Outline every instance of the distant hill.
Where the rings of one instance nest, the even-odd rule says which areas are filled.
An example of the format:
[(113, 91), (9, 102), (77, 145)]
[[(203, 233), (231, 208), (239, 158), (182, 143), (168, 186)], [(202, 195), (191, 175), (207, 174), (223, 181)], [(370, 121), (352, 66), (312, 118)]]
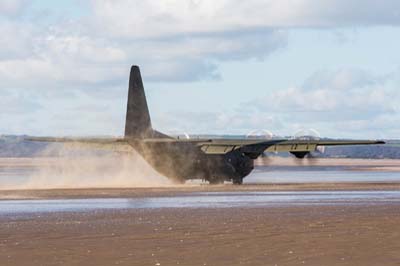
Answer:
[[(342, 146), (326, 147), (324, 153), (314, 153), (313, 155), (317, 157), (330, 158), (372, 158), (370, 159), (383, 158), (400, 159), (400, 140), (388, 140), (386, 145), (349, 146)], [(62, 144), (51, 144), (40, 142), (34, 142), (23, 140), (28, 136), (22, 136), (4, 135), (0, 137), (0, 157), (30, 157), (53, 156), (60, 156)], [(200, 136), (204, 138), (216, 137), (242, 138), (245, 136)], [(268, 155), (287, 157), (292, 155), (286, 153), (282, 153), (278, 154), (270, 154)]]
[(33, 157), (43, 151), (48, 147), (47, 143), (25, 141), (24, 138), (27, 136), (16, 136), (4, 135), (0, 137), (0, 157)]
[(376, 159), (383, 158), (396, 159), (400, 159), (400, 141), (396, 140), (386, 140), (387, 144), (382, 145), (348, 146), (339, 146), (325, 147), (325, 151), (319, 157), (332, 158), (365, 158)]

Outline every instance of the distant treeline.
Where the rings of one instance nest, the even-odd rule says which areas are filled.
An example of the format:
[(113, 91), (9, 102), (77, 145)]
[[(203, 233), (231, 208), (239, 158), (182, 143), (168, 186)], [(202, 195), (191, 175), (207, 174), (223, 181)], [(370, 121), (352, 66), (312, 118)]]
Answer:
[[(314, 152), (312, 156), (327, 158), (367, 158), (374, 159), (381, 158), (400, 159), (400, 140), (388, 140), (386, 145), (351, 146), (343, 146), (325, 147), (324, 153)], [(12, 136), (8, 135), (6, 136), (0, 136), (0, 157), (28, 157), (51, 156), (60, 156), (62, 145), (56, 145), (52, 144), (51, 149), (48, 143), (27, 141), (24, 139), (28, 136)], [(268, 156), (280, 156), (284, 157), (291, 156), (287, 153), (280, 153), (278, 154), (265, 154)], [(221, 136), (224, 137), (239, 138), (242, 136)], [(208, 136), (209, 139), (212, 136)]]
[(35, 142), (26, 141), (23, 139), (27, 136), (0, 136), (0, 157), (33, 157), (46, 149), (48, 145), (47, 143)]
[(384, 145), (377, 145), (355, 146), (340, 146), (326, 147), (324, 153), (317, 156), (328, 158), (332, 158), (332, 157), (336, 158), (340, 157), (341, 158), (365, 158), (376, 159), (383, 158), (396, 159), (400, 159), (400, 145), (397, 145), (398, 141), (388, 141), (388, 143)]

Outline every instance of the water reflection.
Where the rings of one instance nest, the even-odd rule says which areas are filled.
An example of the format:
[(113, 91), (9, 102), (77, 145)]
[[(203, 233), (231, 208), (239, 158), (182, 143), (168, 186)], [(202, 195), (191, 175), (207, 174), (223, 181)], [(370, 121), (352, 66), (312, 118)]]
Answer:
[(107, 198), (85, 199), (68, 199), (46, 200), (6, 200), (0, 201), (0, 215), (30, 213), (63, 212), (75, 212), (114, 209), (143, 209), (166, 208), (219, 208), (242, 207), (282, 206), (303, 205), (341, 205), (339, 204), (352, 205), (359, 204), (364, 205), (386, 203), (400, 203), (400, 191), (290, 191), (285, 192), (215, 192), (199, 193), (199, 192), (169, 197), (127, 198)]

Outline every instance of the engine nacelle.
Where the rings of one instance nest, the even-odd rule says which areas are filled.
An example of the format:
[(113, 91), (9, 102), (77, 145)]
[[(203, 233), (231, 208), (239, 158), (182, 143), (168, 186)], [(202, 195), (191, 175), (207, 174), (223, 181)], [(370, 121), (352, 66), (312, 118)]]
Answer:
[(302, 152), (298, 151), (300, 152), (291, 152), (289, 153), (293, 154), (296, 158), (301, 159), (305, 158), (306, 154), (307, 155), (311, 153), (308, 151), (300, 151)]

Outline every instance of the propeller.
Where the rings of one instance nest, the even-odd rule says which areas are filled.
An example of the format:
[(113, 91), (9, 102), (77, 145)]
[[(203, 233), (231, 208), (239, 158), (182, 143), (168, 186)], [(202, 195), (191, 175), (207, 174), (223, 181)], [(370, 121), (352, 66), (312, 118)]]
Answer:
[(265, 129), (260, 129), (262, 130), (256, 129), (258, 130), (252, 130), (248, 133), (246, 134), (246, 138), (249, 139), (263, 139), (270, 140), (274, 138), (274, 134), (270, 131)]
[(311, 128), (309, 129), (302, 129), (297, 131), (292, 138), (294, 139), (305, 140), (320, 140), (320, 133), (316, 130)]
[[(246, 135), (246, 139), (251, 139), (268, 140), (272, 140), (275, 136), (271, 131), (264, 129), (256, 129), (249, 131)], [(260, 156), (264, 159), (262, 160), (268, 161), (269, 159), (266, 153), (265, 152)]]
[(168, 135), (173, 137), (177, 139), (184, 139), (189, 140), (191, 138), (189, 134), (183, 131), (179, 130), (171, 130), (167, 131), (167, 133)]
[[(292, 138), (292, 139), (303, 140), (319, 140), (321, 139), (321, 135), (320, 134), (316, 129), (311, 128), (309, 129), (302, 129), (297, 131)], [(318, 158), (318, 154), (323, 154), (325, 151), (325, 147), (323, 146), (318, 146), (316, 149), (316, 151), (308, 153), (306, 157), (304, 157), (310, 160), (310, 161), (315, 160)]]

